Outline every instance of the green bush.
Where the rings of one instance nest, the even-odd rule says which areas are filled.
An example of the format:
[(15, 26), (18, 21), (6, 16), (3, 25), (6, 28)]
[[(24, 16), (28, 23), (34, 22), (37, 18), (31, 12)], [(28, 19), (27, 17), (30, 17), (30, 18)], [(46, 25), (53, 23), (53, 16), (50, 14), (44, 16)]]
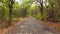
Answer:
[(37, 13), (36, 17), (35, 15), (36, 18), (41, 20), (43, 18), (41, 14), (39, 13)]

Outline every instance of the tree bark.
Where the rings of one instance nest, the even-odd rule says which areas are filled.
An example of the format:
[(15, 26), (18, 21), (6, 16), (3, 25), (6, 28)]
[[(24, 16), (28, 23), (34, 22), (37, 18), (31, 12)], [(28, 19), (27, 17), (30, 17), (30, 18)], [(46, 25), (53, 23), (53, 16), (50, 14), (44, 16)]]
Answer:
[(12, 15), (11, 17), (12, 13), (12, 9), (13, 7), (12, 6), (14, 2), (13, 0), (9, 0), (9, 26), (11, 26), (12, 20)]
[(38, 8), (40, 8), (40, 12), (43, 18), (41, 19), (44, 20), (43, 11), (43, 0), (40, 0), (40, 5), (42, 5)]

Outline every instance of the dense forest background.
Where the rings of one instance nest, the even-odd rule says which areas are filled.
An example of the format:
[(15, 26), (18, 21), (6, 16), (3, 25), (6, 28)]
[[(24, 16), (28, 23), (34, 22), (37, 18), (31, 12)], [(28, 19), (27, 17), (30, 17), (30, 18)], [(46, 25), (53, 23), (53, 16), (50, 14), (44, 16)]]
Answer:
[(1, 23), (0, 27), (3, 26), (2, 28), (6, 27), (11, 26), (11, 25), (13, 22), (14, 21), (18, 21), (20, 17), (21, 18), (24, 18), (30, 16), (32, 16), (39, 20), (52, 22), (56, 22), (56, 23), (60, 21), (60, 0), (24, 0), (20, 1), (23, 3), (16, 2), (16, 0), (0, 0), (0, 25)]

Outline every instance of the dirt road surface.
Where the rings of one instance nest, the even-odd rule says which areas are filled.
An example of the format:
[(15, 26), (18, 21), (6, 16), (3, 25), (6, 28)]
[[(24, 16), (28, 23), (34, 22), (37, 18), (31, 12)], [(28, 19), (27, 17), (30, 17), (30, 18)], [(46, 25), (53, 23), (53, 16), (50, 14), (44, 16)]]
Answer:
[(21, 24), (17, 24), (17, 27), (16, 27), (10, 32), (7, 34), (60, 34), (60, 33), (59, 33), (55, 31), (56, 32), (50, 31), (52, 30), (48, 27), (40, 23), (39, 24), (39, 20), (38, 22), (34, 17), (30, 17), (27, 19), (23, 20)]

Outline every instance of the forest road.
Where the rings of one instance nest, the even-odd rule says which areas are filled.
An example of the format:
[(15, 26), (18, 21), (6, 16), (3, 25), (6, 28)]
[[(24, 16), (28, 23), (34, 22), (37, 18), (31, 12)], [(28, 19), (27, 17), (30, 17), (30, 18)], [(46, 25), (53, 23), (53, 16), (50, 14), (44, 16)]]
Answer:
[(50, 28), (45, 26), (40, 23), (33, 17), (29, 17), (28, 19), (23, 20), (21, 24), (17, 24), (17, 27), (15, 28), (10, 32), (7, 34), (60, 34), (60, 33), (50, 31)]

